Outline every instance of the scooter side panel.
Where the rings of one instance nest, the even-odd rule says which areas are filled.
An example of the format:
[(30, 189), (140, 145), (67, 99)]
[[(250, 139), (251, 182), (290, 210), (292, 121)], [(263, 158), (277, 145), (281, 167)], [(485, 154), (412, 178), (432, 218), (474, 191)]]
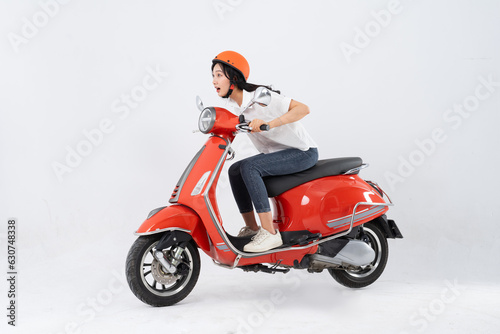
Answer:
[(146, 219), (136, 232), (136, 235), (144, 235), (158, 233), (172, 229), (183, 229), (192, 236), (199, 248), (206, 252), (210, 252), (210, 246), (206, 230), (199, 216), (194, 211), (187, 207), (182, 205), (171, 205), (163, 209), (148, 219)]
[(339, 175), (326, 177), (311, 181), (290, 190), (274, 198), (276, 211), (274, 219), (276, 228), (282, 231), (293, 231), (308, 230), (313, 233), (320, 233), (324, 236), (335, 234), (349, 229), (352, 214), (357, 202), (373, 202), (375, 205), (359, 205), (356, 210), (353, 226), (361, 225), (383, 214), (388, 210), (388, 206), (379, 206), (374, 203), (386, 203), (377, 192), (357, 175)]
[(224, 154), (227, 143), (224, 139), (216, 136), (212, 136), (205, 142), (205, 148), (201, 153), (185, 180), (181, 191), (178, 197), (177, 203), (187, 205), (198, 212), (199, 204), (203, 209), (204, 205), (204, 200), (203, 195), (209, 182), (212, 177), (222, 155)]
[(207, 207), (207, 203), (204, 195), (208, 193), (209, 203), (214, 213), (215, 218), (222, 226), (222, 219), (218, 207), (216, 197), (216, 186), (222, 167), (220, 164), (225, 156), (228, 143), (224, 138), (213, 136), (206, 141), (205, 148), (194, 165), (184, 184), (183, 189), (179, 195), (178, 199), (178, 203), (188, 206), (195, 212), (200, 219), (200, 224), (203, 224), (207, 238), (207, 242), (211, 250), (205, 253), (221, 263), (226, 264), (233, 263), (236, 256), (226, 245), (212, 219), (212, 217)]

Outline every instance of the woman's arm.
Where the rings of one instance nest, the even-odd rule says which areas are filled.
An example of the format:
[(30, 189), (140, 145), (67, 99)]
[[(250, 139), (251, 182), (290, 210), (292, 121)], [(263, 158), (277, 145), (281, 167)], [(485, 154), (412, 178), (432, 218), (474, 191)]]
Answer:
[[(291, 123), (298, 121), (306, 116), (310, 111), (308, 106), (300, 102), (296, 101), (292, 99), (289, 108), (288, 112), (281, 116), (267, 123), (271, 129), (279, 126)], [(260, 127), (262, 124), (266, 124), (263, 120), (255, 119), (248, 125), (253, 128), (252, 132), (260, 132)]]
[(270, 128), (272, 128), (291, 123), (298, 121), (306, 116), (310, 111), (308, 106), (300, 102), (296, 101), (292, 99), (289, 108), (288, 112), (281, 116), (269, 122)]

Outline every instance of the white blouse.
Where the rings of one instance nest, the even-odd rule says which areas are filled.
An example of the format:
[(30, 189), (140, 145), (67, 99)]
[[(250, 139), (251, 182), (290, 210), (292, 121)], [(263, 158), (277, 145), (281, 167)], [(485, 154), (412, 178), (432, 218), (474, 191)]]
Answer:
[[(259, 152), (264, 153), (271, 153), (291, 148), (296, 148), (305, 151), (312, 147), (317, 147), (317, 145), (301, 123), (298, 121), (276, 127), (270, 130), (256, 133), (249, 133), (249, 137)], [(285, 114), (289, 109), (291, 99), (271, 91), (271, 103), (266, 107), (255, 104), (244, 112), (245, 120), (249, 122), (254, 119), (260, 119), (267, 123)], [(241, 111), (252, 99), (254, 93), (243, 90), (243, 99), (241, 107), (231, 98), (227, 98), (227, 108), (236, 115), (240, 115)]]

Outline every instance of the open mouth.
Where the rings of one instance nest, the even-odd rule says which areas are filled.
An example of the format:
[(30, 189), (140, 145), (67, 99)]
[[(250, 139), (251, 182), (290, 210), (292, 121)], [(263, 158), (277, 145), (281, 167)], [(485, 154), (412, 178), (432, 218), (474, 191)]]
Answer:
[(220, 88), (216, 87), (217, 94), (218, 93), (220, 92)]

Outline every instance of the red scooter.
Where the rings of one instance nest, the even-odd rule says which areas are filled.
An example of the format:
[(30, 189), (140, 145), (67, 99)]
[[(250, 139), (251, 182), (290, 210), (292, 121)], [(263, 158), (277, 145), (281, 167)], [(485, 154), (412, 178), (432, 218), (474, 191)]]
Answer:
[[(152, 210), (136, 233), (139, 237), (132, 246), (127, 256), (126, 269), (127, 280), (132, 291), (143, 302), (155, 306), (166, 306), (174, 304), (185, 298), (195, 286), (200, 270), (199, 248), (212, 258), (215, 264), (229, 269), (238, 268), (252, 272), (285, 273), (292, 269), (305, 269), (312, 273), (327, 269), (332, 277), (342, 285), (352, 288), (364, 287), (376, 281), (385, 268), (388, 256), (387, 238), (403, 238), (394, 220), (388, 220), (385, 215), (392, 203), (386, 194), (376, 183), (362, 180), (358, 175), (359, 170), (368, 166), (358, 157), (320, 160), (314, 167), (296, 174), (265, 178), (266, 187), (273, 206), (273, 225), (282, 234), (283, 246), (260, 253), (243, 252), (243, 248), (252, 237), (235, 237), (225, 232), (216, 199), (216, 188), (220, 173), (225, 162), (233, 158), (235, 153), (230, 146), (236, 134), (251, 131), (243, 116), (237, 116), (225, 109), (217, 107), (204, 107), (198, 97), (198, 107), (201, 111), (198, 124), (200, 132), (211, 135), (191, 161), (180, 178), (169, 200), (170, 205)], [(257, 103), (264, 106), (269, 104), (271, 97), (267, 89), (259, 86), (246, 109)]]

